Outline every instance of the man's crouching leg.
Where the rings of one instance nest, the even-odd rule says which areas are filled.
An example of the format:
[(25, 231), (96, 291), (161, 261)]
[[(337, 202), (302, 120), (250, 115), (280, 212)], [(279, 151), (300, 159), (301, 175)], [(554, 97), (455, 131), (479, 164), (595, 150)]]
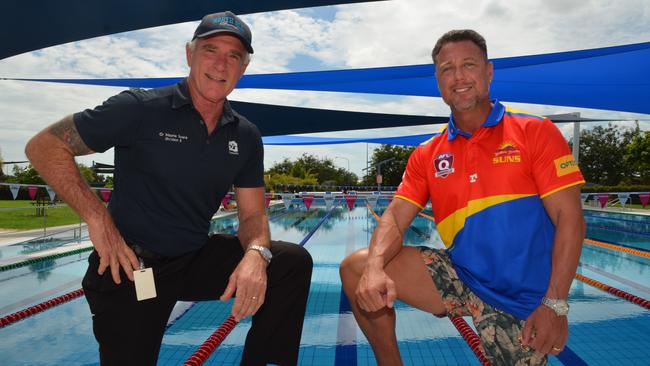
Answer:
[[(358, 306), (355, 293), (360, 279), (365, 268), (368, 257), (368, 249), (362, 249), (350, 255), (341, 263), (340, 272), (344, 290), (349, 299), (352, 311), (360, 327), (371, 345), (379, 365), (402, 365), (396, 337), (395, 330), (396, 318), (394, 309), (386, 308), (373, 312), (366, 312)], [(385, 267), (386, 274), (394, 281), (399, 299), (417, 308), (433, 314), (444, 314), (445, 310), (442, 300), (427, 270), (419, 251), (413, 247), (403, 247), (400, 251)]]
[(271, 363), (282, 365), (293, 365), (297, 363), (300, 341), (311, 277), (313, 263), (310, 254), (301, 246), (285, 242), (273, 241), (270, 246), (273, 258), (267, 270), (268, 276), (267, 289), (264, 304), (253, 317), (252, 326), (247, 336), (241, 365), (264, 365)]

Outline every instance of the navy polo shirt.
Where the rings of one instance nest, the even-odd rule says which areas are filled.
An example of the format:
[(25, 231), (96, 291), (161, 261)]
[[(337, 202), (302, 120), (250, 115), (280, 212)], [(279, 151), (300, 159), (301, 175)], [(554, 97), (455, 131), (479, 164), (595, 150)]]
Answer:
[(74, 115), (74, 122), (83, 141), (92, 151), (103, 152), (115, 146), (114, 191), (110, 199), (109, 210), (117, 227), (129, 245), (135, 244), (162, 255), (175, 256), (199, 249), (206, 242), (211, 217), (218, 209), (222, 198), (233, 184), (238, 187), (263, 187), (263, 146), (260, 133), (256, 126), (234, 111), (226, 100), (221, 118), (215, 130), (209, 136), (201, 115), (193, 108), (186, 79), (173, 86), (144, 90), (128, 90), (110, 98), (101, 105)]

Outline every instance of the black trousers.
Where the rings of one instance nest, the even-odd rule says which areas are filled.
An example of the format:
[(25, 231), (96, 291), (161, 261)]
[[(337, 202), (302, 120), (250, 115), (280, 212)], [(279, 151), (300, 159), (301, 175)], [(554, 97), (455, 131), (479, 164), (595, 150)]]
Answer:
[[(219, 298), (227, 285), (229, 277), (243, 256), (244, 252), (237, 237), (228, 235), (214, 235), (201, 250), (174, 258), (144, 258), (146, 267), (153, 267), (157, 298), (137, 302), (134, 285), (121, 270), (122, 283), (118, 286), (114, 283), (109, 269), (101, 276), (97, 274), (99, 255), (94, 251), (89, 258), (89, 266), (82, 283), (93, 317), (93, 330), (99, 345), (101, 365), (155, 365), (168, 318), (177, 300), (186, 301), (215, 300)], [(274, 258), (267, 269), (268, 278), (265, 302), (252, 319), (252, 326), (247, 334), (241, 365), (264, 365), (271, 363), (282, 365), (295, 365), (297, 361), (303, 322), (311, 278), (312, 258), (305, 249), (295, 244), (273, 241), (270, 248)]]

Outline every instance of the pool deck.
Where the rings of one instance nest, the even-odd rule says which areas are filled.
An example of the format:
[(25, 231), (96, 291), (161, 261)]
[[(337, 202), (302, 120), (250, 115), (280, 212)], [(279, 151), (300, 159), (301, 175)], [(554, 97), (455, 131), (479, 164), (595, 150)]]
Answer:
[[(69, 230), (81, 228), (83, 229), (87, 228), (85, 223), (81, 225), (77, 224), (60, 226), (47, 228), (45, 234), (43, 229), (23, 230), (0, 230), (0, 247), (27, 242), (28, 241), (64, 232)], [(32, 253), (17, 255), (6, 258), (0, 258), (0, 266), (5, 266), (31, 259), (44, 257), (76, 250), (91, 247), (92, 243), (87, 238), (76, 243), (70, 243), (57, 247)], [(220, 209), (212, 218), (236, 215), (237, 209), (232, 209), (226, 210)]]

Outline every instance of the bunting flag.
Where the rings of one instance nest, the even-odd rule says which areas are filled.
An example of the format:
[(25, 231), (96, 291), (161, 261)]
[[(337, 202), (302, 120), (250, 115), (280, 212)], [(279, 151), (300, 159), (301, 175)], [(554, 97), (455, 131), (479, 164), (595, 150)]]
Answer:
[(224, 209), (227, 209), (227, 206), (230, 201), (231, 197), (231, 195), (232, 194), (228, 193), (222, 198), (222, 205)]
[(606, 206), (609, 196), (609, 194), (598, 194), (598, 200), (600, 204), (600, 207), (603, 208)]
[(643, 194), (639, 194), (639, 198), (643, 208), (645, 208), (648, 203), (648, 202), (650, 198), (650, 194), (645, 193)]
[(325, 202), (327, 211), (330, 211), (334, 200), (331, 192), (325, 192), (324, 197)]
[(282, 199), (285, 207), (287, 209), (289, 209), (291, 203), (291, 199), (292, 200), (290, 195), (282, 195)]
[(45, 187), (50, 198), (50, 201), (54, 201), (55, 195), (56, 197), (56, 192), (49, 186), (47, 186)]
[(271, 201), (273, 197), (273, 194), (269, 193), (266, 193), (265, 196), (265, 207), (268, 209)]
[(625, 205), (629, 199), (630, 198), (630, 194), (628, 193), (618, 193), (617, 195), (620, 203), (622, 207), (625, 207)]
[(314, 196), (312, 195), (306, 195), (304, 196), (303, 197), (303, 201), (307, 209), (309, 210), (312, 203), (314, 199)]
[(12, 184), (10, 185), (9, 186), (10, 190), (12, 194), (14, 200), (16, 199), (20, 188), (20, 185)]
[(369, 204), (372, 209), (374, 209), (378, 201), (378, 196), (373, 194), (372, 196), (367, 196), (366, 199), (367, 203)]
[(347, 204), (348, 209), (351, 210), (354, 208), (355, 203), (357, 199), (357, 196), (355, 195), (345, 195), (345, 199)]
[(583, 204), (585, 204), (589, 197), (589, 194), (587, 193), (582, 193), (581, 196), (581, 200)]
[(109, 201), (112, 194), (112, 190), (110, 189), (99, 189), (100, 194), (103, 201), (103, 202), (107, 203)]
[(30, 199), (33, 200), (36, 198), (37, 190), (38, 192), (38, 187), (34, 186), (28, 186), (28, 191)]

